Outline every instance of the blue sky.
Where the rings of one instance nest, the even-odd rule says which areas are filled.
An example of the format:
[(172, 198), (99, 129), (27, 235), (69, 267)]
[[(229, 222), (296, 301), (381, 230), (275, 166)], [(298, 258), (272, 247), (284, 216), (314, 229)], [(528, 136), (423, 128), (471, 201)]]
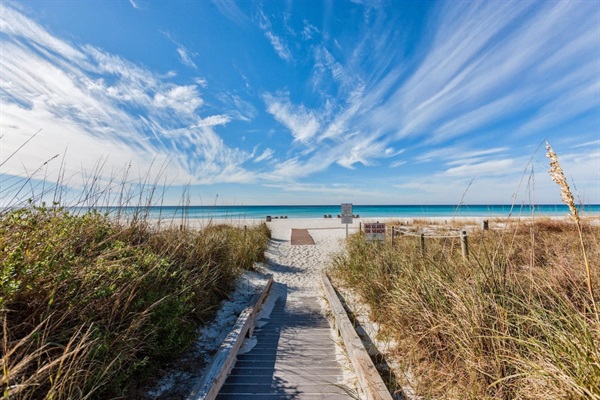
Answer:
[[(116, 1), (0, 1), (0, 172), (2, 201), (6, 203), (25, 176), (32, 181), (18, 196), (25, 197), (61, 177), (75, 194), (95, 176), (98, 186), (115, 186), (126, 176), (127, 186), (142, 180), (159, 183), (166, 204), (176, 204), (187, 186), (191, 204), (287, 204), (432, 204), (537, 202), (560, 203), (559, 189), (549, 180), (543, 143), (547, 139), (555, 149), (582, 202), (600, 204), (600, 3), (596, 1), (418, 1)], [(8, 157), (38, 131), (14, 156)]]

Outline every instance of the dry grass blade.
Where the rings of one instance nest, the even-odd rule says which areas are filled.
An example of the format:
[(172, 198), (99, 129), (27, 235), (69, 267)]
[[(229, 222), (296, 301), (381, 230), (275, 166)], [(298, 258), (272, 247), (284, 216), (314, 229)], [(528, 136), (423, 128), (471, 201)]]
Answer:
[[(372, 318), (380, 325), (379, 334), (395, 341), (398, 358), (391, 361), (413, 372), (411, 385), (422, 398), (462, 399), (467, 398), (481, 399), (600, 398), (600, 324), (591, 316), (586, 274), (581, 266), (581, 253), (577, 242), (580, 236), (587, 245), (589, 260), (600, 260), (600, 247), (589, 245), (597, 242), (599, 232), (590, 228), (582, 219), (580, 231), (571, 222), (536, 218), (535, 223), (520, 219), (518, 223), (507, 225), (504, 232), (473, 231), (469, 241), (472, 258), (466, 263), (458, 252), (442, 240), (429, 240), (427, 253), (423, 256), (419, 248), (419, 239), (408, 236), (398, 237), (394, 243), (372, 246), (357, 235), (350, 238), (345, 253), (341, 253), (334, 259), (335, 275), (358, 292), (373, 312)], [(403, 385), (403, 371), (395, 371)], [(592, 284), (598, 284), (598, 275), (592, 275)]]
[(571, 218), (575, 221), (579, 235), (584, 264), (586, 271), (587, 284), (593, 311), (597, 322), (600, 323), (600, 319), (596, 305), (594, 291), (592, 283), (591, 271), (582, 232), (581, 219), (577, 207), (576, 208), (574, 197), (571, 191), (557, 156), (548, 142), (546, 142), (547, 156), (550, 160), (550, 167), (549, 174), (553, 181), (561, 187), (561, 197), (564, 203), (569, 207), (571, 214)]
[(242, 271), (253, 268), (255, 262), (263, 259), (270, 233), (264, 224), (247, 230), (221, 225), (202, 230), (154, 229), (143, 216), (128, 223), (113, 220), (96, 212), (74, 215), (63, 209), (32, 206), (27, 208), (14, 209), (0, 215), (0, 305), (3, 327), (0, 331), (1, 359), (0, 388), (13, 400), (36, 398), (69, 399), (137, 398), (144, 385), (164, 362), (178, 356), (196, 339), (198, 327), (210, 320)]

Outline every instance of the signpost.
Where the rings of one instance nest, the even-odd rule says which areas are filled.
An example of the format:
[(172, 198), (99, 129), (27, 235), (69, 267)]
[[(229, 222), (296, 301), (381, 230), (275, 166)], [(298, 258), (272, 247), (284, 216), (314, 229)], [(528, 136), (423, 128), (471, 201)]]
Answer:
[(352, 224), (353, 222), (353, 207), (352, 203), (342, 203), (341, 206), (341, 220), (342, 224), (346, 224), (346, 238), (348, 238), (348, 224)]
[(364, 229), (365, 237), (367, 241), (385, 241), (386, 229), (385, 223), (375, 222), (377, 223), (364, 223)]

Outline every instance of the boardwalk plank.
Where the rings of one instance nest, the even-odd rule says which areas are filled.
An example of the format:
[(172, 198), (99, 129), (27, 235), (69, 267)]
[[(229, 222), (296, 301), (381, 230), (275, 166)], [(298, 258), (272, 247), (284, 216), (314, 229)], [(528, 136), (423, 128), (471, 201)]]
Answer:
[(276, 301), (270, 319), (261, 321), (261, 327), (254, 330), (257, 343), (253, 349), (244, 354), (238, 355), (234, 368), (222, 387), (217, 399), (224, 400), (283, 399), (314, 400), (318, 399), (343, 400), (353, 399), (338, 382), (343, 381), (343, 372), (337, 358), (335, 342), (329, 322), (324, 316), (317, 298), (306, 297), (290, 304), (281, 298)]

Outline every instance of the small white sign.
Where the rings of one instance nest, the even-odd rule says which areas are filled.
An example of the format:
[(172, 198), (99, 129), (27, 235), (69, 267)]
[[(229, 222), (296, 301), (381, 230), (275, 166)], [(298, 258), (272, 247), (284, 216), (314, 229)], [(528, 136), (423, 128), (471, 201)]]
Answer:
[(341, 206), (341, 223), (344, 224), (352, 224), (353, 222), (352, 217), (353, 219), (353, 207), (352, 203), (342, 203)]
[(364, 223), (364, 230), (365, 236), (367, 241), (385, 241), (386, 231), (386, 227), (385, 223), (380, 223)]

